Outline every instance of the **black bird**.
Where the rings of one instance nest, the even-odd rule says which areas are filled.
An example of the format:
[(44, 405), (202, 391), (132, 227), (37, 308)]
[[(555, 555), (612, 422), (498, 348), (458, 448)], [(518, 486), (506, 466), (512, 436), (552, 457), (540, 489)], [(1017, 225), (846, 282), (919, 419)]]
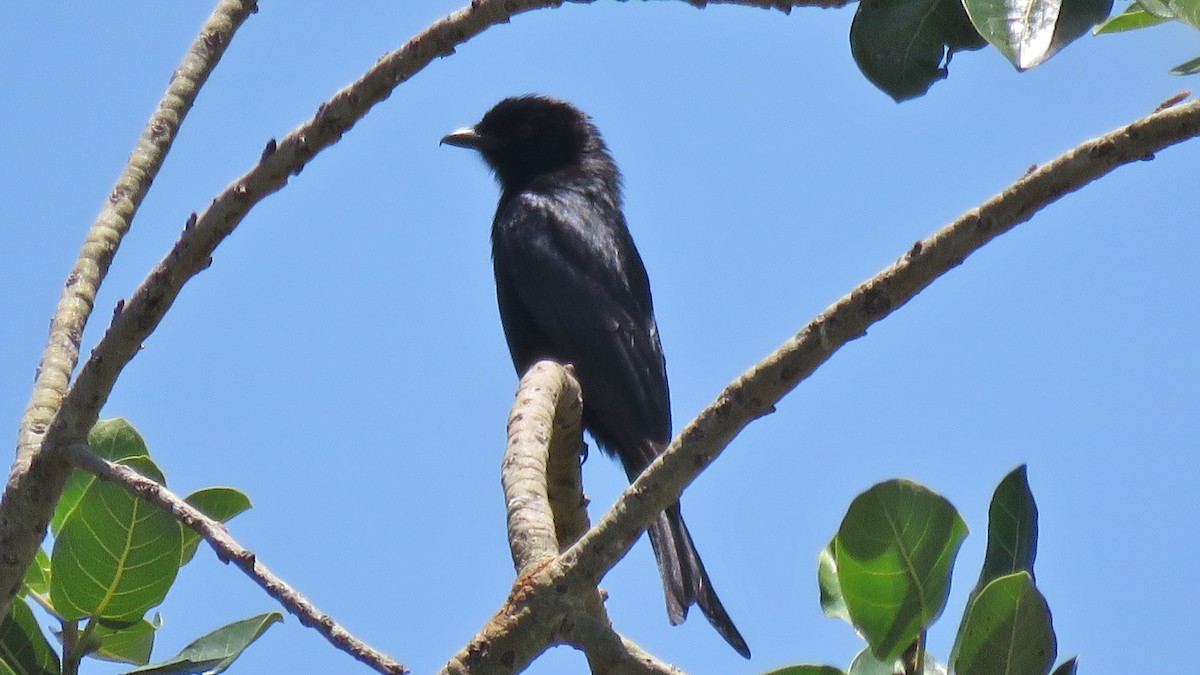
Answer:
[[(604, 451), (619, 458), (631, 482), (665, 449), (671, 437), (668, 381), (646, 272), (621, 209), (620, 174), (590, 117), (566, 101), (530, 94), (500, 101), (474, 126), (446, 135), (442, 143), (479, 150), (500, 184), (501, 194), (492, 227), (493, 260), (501, 321), (518, 375), (543, 358), (573, 364), (584, 395), (583, 423)], [(663, 582), (670, 623), (683, 623), (690, 605), (698, 604), (709, 621), (737, 652), (749, 659), (751, 652), (716, 595), (675, 502), (647, 528)]]

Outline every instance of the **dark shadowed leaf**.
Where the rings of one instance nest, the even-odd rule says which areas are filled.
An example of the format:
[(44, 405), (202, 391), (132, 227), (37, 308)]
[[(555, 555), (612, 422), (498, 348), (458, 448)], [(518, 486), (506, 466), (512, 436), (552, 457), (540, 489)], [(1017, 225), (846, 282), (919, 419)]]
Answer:
[(1049, 672), (1056, 656), (1056, 642), (1049, 609), (1044, 598), (1034, 585), (1032, 577), (1025, 571), (992, 580), (969, 605), (964, 629), (954, 649), (956, 656), (951, 665), (958, 675), (992, 675), (996, 673), (1018, 673), (1030, 675), (1043, 675)]
[(989, 509), (988, 540), (980, 580), (976, 588), (981, 588), (993, 579), (1022, 570), (1027, 571), (1034, 578), (1033, 568), (1036, 556), (1038, 529), (1038, 513), (1035, 500), (1029, 487), (1025, 465), (1020, 465), (1003, 479), (994, 493)]
[(278, 612), (269, 612), (229, 624), (201, 637), (187, 646), (175, 657), (167, 661), (142, 667), (129, 671), (128, 675), (177, 675), (194, 674), (215, 675), (227, 669), (245, 649), (259, 637), (273, 624), (282, 621), (282, 614)]
[(1171, 69), (1170, 73), (1174, 75), (1191, 75), (1200, 72), (1200, 57), (1197, 57)]
[(61, 672), (61, 666), (57, 655), (39, 628), (35, 617), (25, 600), (18, 598), (12, 601), (7, 615), (0, 625), (0, 673), (14, 673), (18, 675), (54, 675)]
[(980, 48), (986, 43), (972, 26), (959, 0), (861, 0), (850, 31), (851, 50), (859, 68), (870, 81), (899, 102), (923, 95), (933, 83), (946, 77), (950, 60), (954, 52)]
[(1058, 666), (1053, 672), (1052, 675), (1076, 675), (1078, 657), (1073, 657)]
[[(996, 488), (989, 509), (988, 540), (980, 576), (967, 601), (968, 608), (980, 592), (993, 580), (1020, 571), (1026, 571), (1033, 579), (1038, 535), (1038, 512), (1034, 498), (1028, 484), (1026, 465), (1021, 465), (1008, 474)], [(962, 636), (966, 629), (967, 613), (963, 614), (954, 646), (955, 650), (963, 643)], [(956, 654), (952, 649), (951, 656), (952, 662)]]
[(884, 662), (896, 659), (943, 610), (950, 587), (950, 570), (968, 528), (949, 502), (927, 488), (908, 480), (892, 480), (877, 485), (855, 498), (842, 522), (835, 540), (836, 561), (842, 594), (854, 625), (867, 640), (874, 655)]

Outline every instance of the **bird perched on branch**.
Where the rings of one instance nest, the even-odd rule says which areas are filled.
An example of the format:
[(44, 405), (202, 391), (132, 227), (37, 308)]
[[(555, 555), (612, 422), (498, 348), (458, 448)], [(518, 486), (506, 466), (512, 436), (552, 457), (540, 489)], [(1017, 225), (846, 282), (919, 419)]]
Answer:
[[(501, 193), (492, 228), (493, 259), (500, 315), (512, 358), (519, 375), (543, 358), (574, 365), (584, 398), (583, 423), (604, 451), (619, 458), (631, 482), (665, 449), (671, 437), (668, 383), (647, 275), (622, 213), (619, 172), (591, 118), (568, 102), (544, 96), (529, 95), (504, 99), (475, 125), (444, 136), (442, 143), (478, 150), (499, 181)], [(649, 524), (648, 533), (664, 585), (668, 615), (673, 625), (683, 622), (690, 606), (697, 603), (708, 620), (737, 652), (749, 659), (750, 651), (715, 592), (675, 502)]]

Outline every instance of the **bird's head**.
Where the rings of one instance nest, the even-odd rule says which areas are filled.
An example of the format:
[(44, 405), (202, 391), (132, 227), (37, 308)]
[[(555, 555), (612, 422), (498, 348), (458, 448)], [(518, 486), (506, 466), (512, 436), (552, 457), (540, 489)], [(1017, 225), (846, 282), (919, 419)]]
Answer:
[(497, 104), (474, 126), (455, 131), (442, 138), (441, 143), (478, 150), (493, 171), (505, 189), (519, 188), (540, 176), (581, 164), (590, 155), (604, 152), (603, 144), (594, 126), (587, 115), (566, 101), (542, 95), (525, 95), (505, 99)]

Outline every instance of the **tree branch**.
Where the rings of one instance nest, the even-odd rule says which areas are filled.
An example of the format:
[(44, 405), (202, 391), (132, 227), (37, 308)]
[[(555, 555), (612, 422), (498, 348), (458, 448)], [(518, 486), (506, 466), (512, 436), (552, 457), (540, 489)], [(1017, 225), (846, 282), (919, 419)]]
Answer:
[[(279, 141), (269, 140), (258, 164), (225, 189), (203, 213), (190, 217), (177, 243), (143, 281), (128, 302), (119, 304), (109, 327), (72, 386), (67, 387), (78, 359), (84, 326), (93, 308), (96, 292), (137, 209), (159, 169), (185, 115), (237, 29), (256, 8), (254, 0), (221, 0), (187, 53), (103, 209), (88, 234), (55, 312), (47, 345), (38, 368), (31, 399), (20, 425), (16, 458), (0, 506), (0, 612), (7, 609), (42, 538), (66, 477), (66, 464), (59, 456), (63, 449), (86, 438), (121, 371), (159, 323), (187, 281), (209, 265), (214, 249), (261, 199), (280, 189), (323, 148), (333, 144), (376, 104), (437, 57), (453, 54), (455, 47), (488, 28), (527, 10), (560, 6), (563, 0), (478, 0), (427, 27), (395, 51), (385, 55), (359, 79), (321, 105), (315, 116)], [(829, 7), (845, 5), (849, 0), (713, 0), (724, 3), (782, 9), (805, 5)], [(694, 6), (703, 7), (707, 0), (689, 0)]]
[(273, 573), (250, 551), (233, 539), (224, 524), (210, 518), (159, 483), (143, 476), (127, 466), (107, 461), (93, 453), (85, 443), (70, 445), (67, 451), (70, 464), (99, 478), (118, 484), (133, 494), (166, 511), (209, 543), (221, 561), (234, 564), (305, 625), (317, 631), (335, 647), (384, 675), (399, 675), (409, 672), (402, 664), (373, 648), (350, 633), (330, 616), (321, 611), (302, 594)]
[(166, 91), (144, 129), (126, 165), (86, 236), (81, 252), (69, 274), (50, 325), (48, 340), (37, 369), (32, 394), (20, 423), (16, 456), (0, 507), (0, 616), (5, 613), (42, 538), (67, 474), (64, 463), (39, 456), (43, 438), (60, 409), (78, 359), (84, 327), (92, 311), (96, 293), (135, 214), (159, 169), (198, 93), (217, 64), (241, 23), (257, 9), (254, 0), (222, 0), (208, 17), (174, 73)]
[[(508, 421), (508, 440), (503, 458), (501, 479), (506, 505), (509, 541), (516, 573), (521, 575), (539, 564), (557, 556), (560, 550), (573, 543), (588, 526), (582, 491), (578, 450), (582, 445), (582, 403), (579, 383), (568, 370), (554, 362), (545, 361), (535, 364), (521, 380)], [(575, 538), (559, 533), (559, 519), (570, 522)], [(556, 506), (551, 503), (551, 492), (556, 495)]]
[(1039, 210), (1120, 166), (1133, 162), (1153, 159), (1155, 152), (1200, 135), (1200, 101), (1193, 101), (1150, 114), (1126, 126), (1086, 142), (1025, 175), (1002, 192), (916, 244), (897, 261), (835, 302), (774, 352), (738, 377), (674, 439), (666, 451), (625, 490), (601, 521), (561, 556), (565, 583), (587, 580), (598, 581), (625, 553), (659, 511), (678, 500), (683, 489), (710, 464), (749, 422), (774, 410), (773, 406), (849, 341), (865, 335), (867, 329), (909, 301), (933, 281), (955, 267), (994, 238), (1029, 220)]
[(566, 643), (584, 652), (594, 674), (675, 674), (679, 672), (615, 632), (604, 608), (602, 594), (595, 583), (562, 584), (558, 555), (589, 527), (583, 494), (578, 450), (582, 445), (580, 387), (570, 368), (547, 360), (533, 365), (521, 379), (508, 423), (508, 438), (502, 468), (502, 479), (508, 514), (509, 536), (517, 577), (505, 603), (470, 642), (444, 666), (442, 672), (456, 675), (518, 672), (550, 646)]

